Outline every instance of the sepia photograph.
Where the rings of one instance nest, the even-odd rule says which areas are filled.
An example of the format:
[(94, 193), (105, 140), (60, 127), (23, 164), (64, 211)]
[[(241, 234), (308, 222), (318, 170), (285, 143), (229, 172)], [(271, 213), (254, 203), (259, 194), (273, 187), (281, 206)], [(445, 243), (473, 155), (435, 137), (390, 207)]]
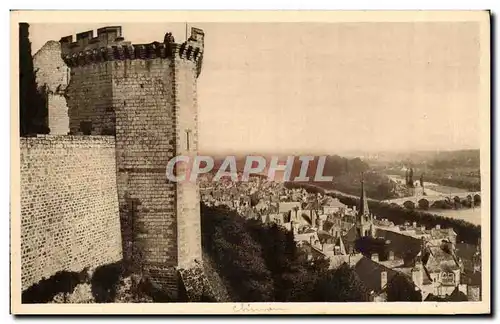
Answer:
[(11, 119), (11, 313), (16, 314), (52, 314), (93, 313), (136, 314), (488, 314), (491, 310), (490, 269), (490, 15), (489, 11), (246, 12), (76, 12), (11, 11), (12, 94)]

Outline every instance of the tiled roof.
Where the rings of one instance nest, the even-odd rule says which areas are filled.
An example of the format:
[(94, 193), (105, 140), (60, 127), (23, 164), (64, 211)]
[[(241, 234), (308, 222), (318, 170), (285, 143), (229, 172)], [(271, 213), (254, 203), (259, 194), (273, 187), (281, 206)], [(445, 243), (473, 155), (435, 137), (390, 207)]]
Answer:
[(323, 223), (323, 230), (326, 231), (330, 231), (330, 230), (334, 225), (334, 223), (328, 220)]
[(321, 230), (319, 231), (318, 232), (318, 237), (321, 243), (330, 242), (334, 243), (333, 242), (334, 237), (328, 233), (322, 230)]
[(459, 265), (458, 265), (456, 260), (452, 254), (445, 251), (440, 247), (431, 246), (433, 247), (429, 247), (430, 254), (428, 259), (424, 267), (431, 273), (436, 272), (447, 271), (451, 271), (459, 269)]
[(406, 258), (407, 261), (413, 260), (421, 251), (421, 240), (417, 238), (388, 230), (380, 228), (376, 228), (376, 235), (390, 241), (388, 248), (394, 252), (395, 258), (402, 259)]
[(387, 272), (387, 283), (389, 283), (394, 276), (395, 276), (397, 272), (382, 265), (366, 257), (362, 257), (356, 264), (354, 268), (355, 271), (367, 289), (376, 293), (380, 293), (385, 287), (381, 287), (381, 274), (383, 271)]
[(354, 248), (356, 237), (356, 233), (354, 225), (342, 238), (345, 245), (347, 251), (353, 250)]

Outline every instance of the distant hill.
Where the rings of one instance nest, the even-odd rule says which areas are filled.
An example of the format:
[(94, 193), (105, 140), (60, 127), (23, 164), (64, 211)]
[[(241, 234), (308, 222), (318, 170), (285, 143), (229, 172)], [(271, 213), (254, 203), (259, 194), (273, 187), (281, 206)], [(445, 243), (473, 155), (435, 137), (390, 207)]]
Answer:
[(425, 180), (446, 186), (460, 188), (473, 191), (478, 191), (481, 189), (480, 178), (480, 150), (475, 150), (444, 151), (434, 152), (418, 152), (395, 154), (391, 156), (375, 157), (366, 160), (372, 168), (386, 174), (396, 174), (404, 177), (406, 168), (413, 168), (416, 175), (424, 174)]
[(435, 168), (464, 167), (479, 168), (480, 164), (480, 149), (471, 149), (469, 150), (443, 151), (426, 151), (404, 152), (401, 153), (385, 152), (367, 155), (365, 160), (371, 163), (390, 163), (420, 165), (427, 165), (428, 167)]

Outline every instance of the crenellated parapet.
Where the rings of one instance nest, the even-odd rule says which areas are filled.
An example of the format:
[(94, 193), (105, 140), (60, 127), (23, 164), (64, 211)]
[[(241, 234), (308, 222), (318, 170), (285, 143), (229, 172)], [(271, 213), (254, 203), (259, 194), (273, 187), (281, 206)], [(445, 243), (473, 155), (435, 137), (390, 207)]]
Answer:
[(163, 42), (155, 42), (148, 44), (132, 44), (123, 39), (120, 25), (98, 29), (96, 38), (93, 31), (82, 32), (76, 35), (76, 41), (73, 41), (73, 35), (61, 38), (60, 42), (61, 46), (61, 55), (63, 59), (68, 66), (73, 67), (109, 61), (124, 60), (146, 59), (165, 58), (177, 56), (197, 63), (198, 71), (198, 75), (201, 68), (201, 63), (203, 54), (204, 34), (202, 30), (197, 28), (192, 28), (190, 38), (185, 42), (181, 44), (176, 43), (172, 35), (167, 33)]

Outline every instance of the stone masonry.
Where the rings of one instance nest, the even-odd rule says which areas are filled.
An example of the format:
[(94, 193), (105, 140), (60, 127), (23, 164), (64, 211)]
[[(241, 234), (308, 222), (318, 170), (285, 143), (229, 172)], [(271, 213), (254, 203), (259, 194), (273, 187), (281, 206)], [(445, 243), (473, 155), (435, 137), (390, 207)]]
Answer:
[(68, 108), (64, 96), (65, 90), (69, 82), (69, 69), (61, 57), (61, 47), (59, 43), (55, 41), (49, 41), (34, 55), (33, 62), (38, 89), (44, 96), (48, 110), (48, 125), (50, 129), (50, 134), (59, 135), (67, 135), (69, 131), (69, 127)]
[(61, 136), (43, 135), (37, 137), (20, 139), (21, 191), (21, 230), (22, 290), (26, 289), (44, 278), (48, 278), (60, 270), (79, 272), (86, 267), (94, 267), (122, 260), (122, 249), (116, 181), (115, 139), (111, 136)]
[[(131, 266), (147, 275), (153, 282), (174, 293), (178, 290), (179, 270), (193, 268), (201, 259), (201, 241), (199, 199), (199, 192), (197, 184), (168, 182), (165, 174), (167, 162), (176, 155), (196, 155), (198, 142), (196, 82), (201, 70), (204, 33), (193, 27), (190, 39), (181, 44), (175, 43), (171, 35), (167, 34), (162, 42), (133, 45), (125, 41), (121, 34), (121, 26), (100, 28), (95, 38), (92, 31), (77, 34), (75, 43), (71, 35), (60, 40), (62, 57), (71, 70), (66, 96), (69, 109), (70, 134), (83, 135), (114, 135), (116, 140), (117, 195), (119, 204), (124, 258)], [(176, 174), (181, 175), (185, 170), (177, 163)]]

